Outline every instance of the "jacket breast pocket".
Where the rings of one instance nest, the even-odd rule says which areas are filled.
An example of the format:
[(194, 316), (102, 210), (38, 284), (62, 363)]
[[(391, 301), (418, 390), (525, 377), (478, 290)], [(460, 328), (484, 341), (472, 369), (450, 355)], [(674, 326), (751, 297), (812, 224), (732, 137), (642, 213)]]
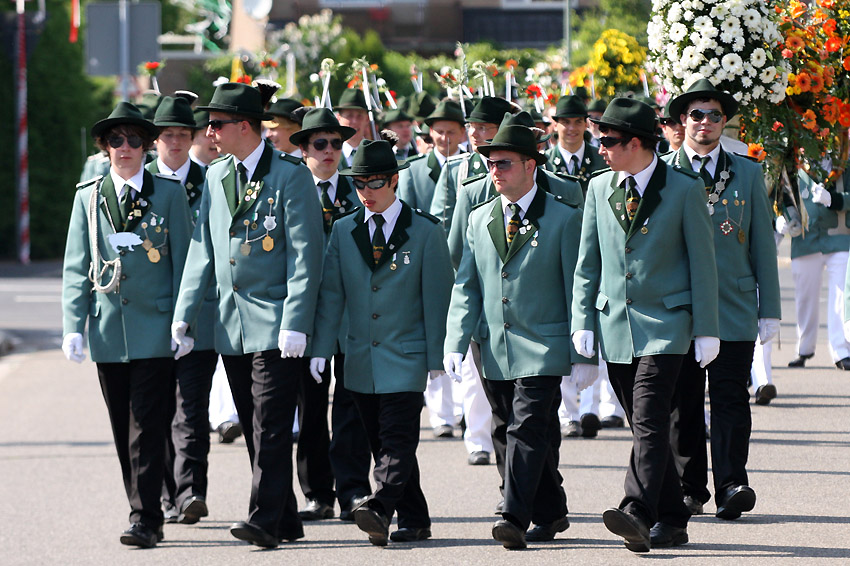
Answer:
[(603, 311), (608, 303), (609, 299), (606, 295), (600, 292), (597, 295), (595, 306), (596, 310)]
[(565, 336), (569, 335), (569, 322), (556, 322), (554, 323), (544, 323), (539, 325), (540, 333), (543, 336)]
[(268, 292), (269, 296), (273, 299), (284, 299), (287, 295), (287, 288), (286, 284), (271, 286), (268, 288)]
[(401, 342), (402, 349), (403, 353), (407, 354), (418, 353), (424, 353), (426, 350), (426, 340), (411, 340)]
[(742, 277), (737, 280), (739, 290), (743, 292), (755, 291), (757, 287), (756, 278), (753, 276), (748, 276), (746, 277)]
[(688, 290), (671, 294), (663, 297), (662, 301), (666, 308), (672, 310), (677, 308), (681, 308), (691, 312), (692, 306), (692, 300), (691, 291)]

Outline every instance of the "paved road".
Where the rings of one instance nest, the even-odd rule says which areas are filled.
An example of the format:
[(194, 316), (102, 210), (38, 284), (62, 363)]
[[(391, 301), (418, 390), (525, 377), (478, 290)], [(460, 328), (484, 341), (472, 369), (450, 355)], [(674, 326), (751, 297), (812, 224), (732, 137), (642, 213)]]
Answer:
[[(506, 552), (490, 538), (491, 511), (498, 498), (496, 468), (466, 466), (462, 441), (433, 439), (424, 418), (419, 453), (424, 486), (434, 523), (434, 539), (415, 545), (391, 544), (383, 549), (370, 546), (357, 527), (332, 520), (306, 526), (306, 539), (269, 551), (257, 550), (232, 538), (226, 529), (231, 522), (245, 518), (250, 485), (249, 464), (242, 439), (231, 445), (213, 444), (210, 460), (209, 517), (195, 526), (167, 525), (165, 542), (151, 551), (128, 549), (117, 542), (128, 512), (105, 410), (92, 363), (70, 364), (56, 348), (0, 357), (0, 519), (0, 565), (39, 564), (230, 564), (366, 564), (448, 565), (553, 564), (627, 564), (639, 560), (663, 560), (663, 564), (848, 564), (850, 560), (850, 374), (837, 371), (828, 357), (824, 328), (816, 356), (803, 371), (784, 368), (793, 355), (793, 306), (787, 261), (783, 261), (783, 345), (774, 351), (775, 379), (780, 395), (769, 407), (753, 406), (753, 436), (749, 464), (751, 484), (759, 494), (755, 511), (732, 523), (713, 518), (713, 504), (707, 505), (708, 514), (691, 520), (689, 546), (635, 556), (602, 526), (601, 511), (619, 502), (630, 445), (628, 430), (603, 431), (598, 439), (565, 439), (561, 449), (561, 470), (568, 496), (572, 527), (555, 542), (531, 546), (527, 552)], [(59, 333), (56, 299), (33, 303), (15, 302), (14, 297), (50, 295), (59, 283), (49, 277), (31, 277), (11, 282), (4, 269), (0, 282), (0, 327), (31, 334), (42, 346)], [(7, 312), (9, 302), (30, 307)], [(30, 326), (15, 328), (20, 319)]]

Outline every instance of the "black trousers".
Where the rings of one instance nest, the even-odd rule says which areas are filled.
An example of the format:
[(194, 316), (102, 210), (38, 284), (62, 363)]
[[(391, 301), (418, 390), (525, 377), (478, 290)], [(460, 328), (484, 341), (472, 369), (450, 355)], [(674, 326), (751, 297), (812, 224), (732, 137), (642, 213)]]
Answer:
[[(567, 500), (562, 485), (563, 479), (558, 470), (560, 441), (561, 439), (557, 412), (561, 399), (560, 388), (561, 376), (533, 376), (504, 381), (485, 380), (485, 393), (493, 411), (494, 445), (498, 463), (501, 450), (504, 470), (501, 470), (505, 502), (503, 516), (525, 530), (531, 522), (542, 526), (551, 523), (567, 514)], [(505, 430), (504, 441), (497, 439), (496, 428)]]
[[(370, 495), (372, 490), (369, 478), (372, 457), (365, 429), (350, 391), (344, 388), (344, 354), (337, 354), (333, 357), (335, 381), (331, 418), (332, 436), (329, 448), (329, 458), (336, 484), (336, 493), (341, 508), (348, 507), (354, 497), (364, 497)], [(330, 380), (330, 369), (327, 368), (322, 380)]]
[(181, 510), (184, 501), (191, 496), (206, 497), (207, 491), (208, 454), (210, 449), (209, 400), (213, 374), (217, 365), (218, 354), (213, 350), (191, 351), (175, 362), (172, 380), (172, 395), (168, 412), (171, 429), (166, 441), (166, 464), (163, 500)]
[(306, 358), (281, 358), (280, 350), (275, 349), (237, 356), (221, 356), (243, 430), (252, 470), (252, 479), (248, 521), (279, 538), (293, 539), (303, 536), (303, 527), (297, 512), (297, 503), (293, 489), (292, 456), (292, 432), (299, 376), (309, 362)]
[(420, 485), (420, 475), (416, 453), (419, 441), (420, 417), (422, 406), (422, 392), (406, 392), (379, 394), (351, 393), (364, 426), (375, 463), (373, 476), (377, 487), (368, 502), (369, 506), (390, 518), (397, 512), (399, 528), (430, 528), (431, 522), (426, 500)]
[(711, 433), (711, 458), (715, 498), (722, 497), (728, 487), (749, 484), (746, 469), (752, 424), (751, 420), (750, 399), (747, 385), (753, 360), (754, 341), (721, 341), (718, 357), (705, 368), (701, 368), (693, 356), (693, 345), (682, 366), (671, 423), (671, 444), (684, 494), (693, 496), (705, 504), (710, 498), (708, 486), (708, 466), (705, 438), (704, 406), (706, 373), (708, 374)]
[(607, 363), (609, 378), (629, 421), (633, 435), (633, 445), (624, 487), (625, 495), (619, 507), (638, 516), (650, 527), (658, 521), (677, 527), (686, 527), (690, 514), (683, 501), (683, 494), (674, 463), (670, 442), (670, 416), (675, 389), (684, 355), (653, 355), (633, 359), (631, 364)]
[(121, 468), (124, 485), (131, 511), (129, 517), (130, 523), (141, 523), (155, 531), (162, 525), (163, 517), (160, 500), (163, 483), (166, 439), (168, 432), (167, 408), (170, 395), (169, 383), (174, 361), (170, 358), (152, 358), (131, 361), (127, 363), (97, 363), (98, 376), (103, 396), (107, 406), (115, 444)]
[(297, 399), (299, 430), (299, 436), (296, 452), (296, 464), (299, 483), (304, 496), (309, 500), (316, 500), (322, 503), (333, 506), (335, 497), (334, 486), (334, 478), (329, 457), (330, 436), (328, 420), (329, 390), (329, 367), (321, 383), (316, 383), (307, 366), (299, 377)]

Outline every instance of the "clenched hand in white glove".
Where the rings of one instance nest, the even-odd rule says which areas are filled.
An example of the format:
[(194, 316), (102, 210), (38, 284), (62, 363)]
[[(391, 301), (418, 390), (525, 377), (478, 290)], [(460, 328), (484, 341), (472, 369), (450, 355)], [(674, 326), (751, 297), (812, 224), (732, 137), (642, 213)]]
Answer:
[(67, 360), (79, 363), (81, 363), (87, 358), (83, 350), (83, 337), (81, 333), (70, 333), (64, 336), (62, 346), (62, 350)]
[(572, 335), (572, 342), (575, 349), (578, 354), (589, 359), (595, 355), (595, 339), (594, 332), (589, 330), (577, 330)]
[(324, 358), (313, 357), (310, 361), (310, 365), (309, 366), (311, 375), (318, 384), (322, 383), (322, 374), (326, 367), (326, 359)]
[(461, 367), (463, 359), (463, 354), (458, 352), (451, 352), (444, 355), (443, 362), (444, 370), (455, 382), (460, 383), (462, 379), (461, 374)]
[(784, 216), (778, 216), (775, 221), (775, 230), (778, 234), (782, 235), (786, 235), (789, 233), (790, 225), (789, 220), (788, 222)]
[(718, 337), (704, 336), (698, 336), (694, 338), (695, 348), (695, 360), (699, 363), (701, 368), (705, 368), (709, 364), (716, 358), (719, 353), (720, 345), (720, 341)]
[(596, 380), (598, 376), (598, 365), (582, 363), (577, 363), (572, 365), (572, 370), (568, 379), (570, 383), (574, 385), (578, 391), (581, 391), (592, 385)]
[(772, 318), (762, 318), (758, 320), (758, 328), (759, 340), (762, 344), (766, 344), (775, 338), (779, 332), (780, 326), (780, 320)]
[(796, 207), (790, 207), (787, 210), (788, 220), (787, 234), (793, 237), (799, 237), (802, 233), (802, 222), (800, 214)]
[(812, 202), (828, 207), (832, 205), (831, 193), (820, 183), (813, 185), (811, 190), (812, 198)]
[(278, 344), (282, 358), (299, 358), (303, 356), (306, 349), (306, 334), (297, 331), (287, 330), (281, 330), (279, 334)]
[(447, 375), (447, 374), (448, 373), (443, 370), (429, 370), (428, 372), (428, 376), (430, 380), (432, 380), (442, 376)]
[(194, 346), (194, 338), (185, 335), (188, 328), (188, 323), (184, 321), (177, 321), (172, 323), (171, 328), (171, 350), (175, 352), (174, 359), (177, 360), (191, 352)]

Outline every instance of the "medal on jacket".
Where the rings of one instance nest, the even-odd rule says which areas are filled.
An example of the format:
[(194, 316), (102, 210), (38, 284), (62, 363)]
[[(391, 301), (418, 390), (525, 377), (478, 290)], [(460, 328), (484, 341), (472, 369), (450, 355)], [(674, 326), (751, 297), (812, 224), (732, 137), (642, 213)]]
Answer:
[(141, 226), (145, 234), (145, 239), (142, 243), (143, 248), (146, 250), (147, 256), (150, 262), (155, 264), (161, 260), (161, 256), (167, 254), (167, 250), (166, 246), (168, 237), (168, 229), (161, 226), (164, 222), (164, 218), (152, 213), (152, 217), (150, 221), (150, 226), (155, 228), (155, 233), (164, 233), (163, 241), (157, 246), (154, 245), (147, 232), (148, 222), (143, 222)]
[(397, 269), (396, 258), (396, 254), (394, 253), (392, 257), (392, 261), (390, 267), (391, 270), (394, 271)]
[(403, 251), (402, 253), (404, 257), (403, 258), (403, 262), (406, 266), (410, 264), (410, 260), (409, 256), (411, 252), (409, 251)]
[(530, 244), (532, 247), (536, 247), (538, 246), (538, 242), (537, 240), (539, 232), (539, 230), (538, 230), (534, 232), (533, 238)]

